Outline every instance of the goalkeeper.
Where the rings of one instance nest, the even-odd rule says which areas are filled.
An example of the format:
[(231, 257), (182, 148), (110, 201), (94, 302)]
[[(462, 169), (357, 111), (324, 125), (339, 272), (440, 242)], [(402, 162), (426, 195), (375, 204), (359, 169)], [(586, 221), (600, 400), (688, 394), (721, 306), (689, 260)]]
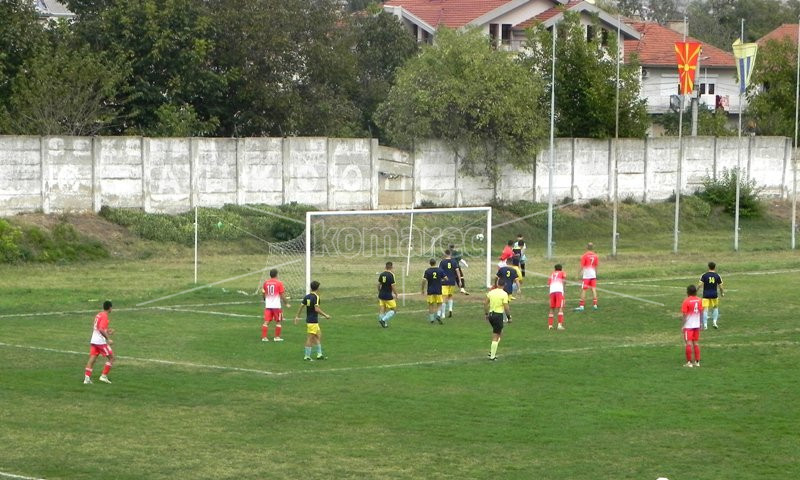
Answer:
[(462, 257), (461, 252), (456, 249), (454, 244), (450, 244), (449, 247), (451, 257), (454, 261), (456, 265), (456, 269), (458, 273), (460, 292), (465, 295), (470, 295), (465, 289), (465, 276), (462, 269), (462, 263), (464, 267), (468, 267), (467, 263)]

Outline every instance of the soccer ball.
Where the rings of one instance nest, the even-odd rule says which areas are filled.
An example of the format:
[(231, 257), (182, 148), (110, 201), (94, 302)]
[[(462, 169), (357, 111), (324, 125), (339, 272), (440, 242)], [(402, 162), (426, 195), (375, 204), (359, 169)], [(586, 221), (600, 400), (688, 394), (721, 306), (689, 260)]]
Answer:
[(485, 237), (484, 236), (482, 233), (479, 233), (475, 235), (475, 239), (478, 241), (480, 241), (484, 240)]

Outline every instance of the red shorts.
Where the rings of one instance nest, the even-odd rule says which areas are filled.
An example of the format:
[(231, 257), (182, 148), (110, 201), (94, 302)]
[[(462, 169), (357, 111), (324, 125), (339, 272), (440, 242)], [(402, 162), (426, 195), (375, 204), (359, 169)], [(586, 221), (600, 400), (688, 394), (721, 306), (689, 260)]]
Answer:
[(563, 292), (554, 292), (550, 294), (550, 308), (563, 308), (564, 304), (564, 296)]
[(273, 320), (277, 322), (282, 322), (282, 309), (276, 308), (266, 308), (264, 311), (264, 322), (269, 322)]
[(684, 336), (684, 340), (688, 342), (693, 340), (694, 342), (699, 341), (700, 337), (700, 328), (684, 328), (683, 330)]
[(596, 278), (592, 278), (590, 279), (583, 279), (582, 288), (585, 290), (591, 288), (596, 288), (597, 283), (597, 279)]
[(90, 344), (90, 356), (96, 356), (100, 355), (108, 357), (114, 354), (111, 348), (108, 344), (104, 344), (100, 345), (96, 344)]

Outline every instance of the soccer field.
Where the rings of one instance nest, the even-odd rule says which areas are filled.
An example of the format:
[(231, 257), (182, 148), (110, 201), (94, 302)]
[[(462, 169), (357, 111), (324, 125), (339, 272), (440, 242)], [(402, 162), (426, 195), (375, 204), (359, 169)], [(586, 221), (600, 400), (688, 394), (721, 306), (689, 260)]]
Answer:
[[(337, 285), (321, 286), (322, 307), (333, 319), (321, 321), (326, 361), (302, 362), (305, 326), (292, 324), (299, 300), (292, 299), (281, 343), (259, 341), (262, 307), (251, 276), (155, 301), (191, 288), (191, 264), (184, 258), (100, 262), (83, 266), (0, 266), (0, 478), (71, 479), (290, 479), (437, 479), (775, 479), (800, 478), (798, 383), (800, 328), (795, 317), (800, 254), (785, 251), (763, 253), (635, 257), (603, 260), (600, 271), (600, 310), (575, 313), (580, 287), (567, 287), (566, 332), (547, 331), (545, 278), (554, 263), (534, 258), (521, 296), (512, 305), (514, 322), (505, 329), (497, 363), (486, 360), (491, 330), (483, 319), (480, 290), (456, 297), (455, 315), (443, 325), (429, 325), (418, 289), (422, 266), (410, 274), (405, 299), (388, 329), (377, 326), (374, 287), (362, 292)], [(728, 291), (721, 305), (720, 329), (701, 333), (702, 368), (682, 368), (684, 357), (678, 312), (687, 285), (699, 279), (708, 260), (715, 260)], [(105, 298), (113, 299), (116, 363), (110, 375), (113, 384), (82, 385), (92, 319)], [(263, 257), (232, 255), (206, 257), (200, 269), (205, 284), (263, 267)], [(571, 281), (578, 272), (576, 255), (560, 258)], [(347, 265), (355, 271), (379, 271), (372, 265)]]

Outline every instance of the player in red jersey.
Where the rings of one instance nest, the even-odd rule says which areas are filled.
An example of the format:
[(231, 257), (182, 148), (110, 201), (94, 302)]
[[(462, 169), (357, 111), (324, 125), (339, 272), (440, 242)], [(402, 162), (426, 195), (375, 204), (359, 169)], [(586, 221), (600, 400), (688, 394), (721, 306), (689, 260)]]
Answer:
[(264, 282), (262, 289), (262, 295), (265, 305), (262, 328), (261, 342), (269, 342), (268, 331), (269, 323), (275, 320), (275, 327), (273, 340), (277, 342), (283, 341), (281, 336), (283, 314), (282, 316), (282, 304), (288, 309), (290, 306), (286, 297), (284, 284), (277, 279), (278, 269), (271, 269), (269, 273), (270, 278)]
[(501, 262), (506, 262), (510, 259), (512, 258), (513, 254), (513, 247), (512, 249), (514, 242), (511, 240), (509, 240), (501, 253), (500, 257), (499, 258)]
[(563, 321), (564, 323), (564, 314), (563, 309), (565, 301), (564, 296), (564, 287), (566, 279), (566, 275), (562, 268), (562, 264), (556, 264), (553, 271), (548, 279), (550, 303), (550, 310), (548, 314), (548, 329), (553, 330), (554, 315), (557, 311), (558, 330), (564, 330)]
[[(684, 366), (689, 367), (700, 367), (700, 350), (699, 341), (702, 318), (703, 307), (702, 300), (697, 295), (697, 288), (694, 284), (687, 287), (687, 298), (683, 301), (681, 309), (683, 324), (683, 332), (685, 344), (685, 355), (687, 362)], [(692, 361), (692, 352), (694, 352), (694, 364)]]
[(98, 355), (104, 355), (107, 359), (99, 380), (105, 383), (111, 383), (107, 376), (110, 371), (114, 360), (114, 356), (111, 347), (113, 341), (110, 337), (113, 332), (109, 327), (109, 315), (112, 309), (112, 301), (105, 301), (103, 305), (104, 310), (95, 316), (90, 344), (90, 354), (88, 362), (85, 368), (85, 373), (84, 384), (92, 384), (91, 378), (93, 367)]
[(579, 305), (574, 311), (584, 311), (585, 307), (585, 302), (586, 290), (591, 289), (593, 297), (593, 309), (598, 310), (598, 300), (596, 287), (597, 283), (597, 268), (599, 261), (599, 257), (593, 250), (593, 243), (589, 242), (587, 246), (587, 250), (582, 256), (580, 261), (581, 275), (583, 279)]

